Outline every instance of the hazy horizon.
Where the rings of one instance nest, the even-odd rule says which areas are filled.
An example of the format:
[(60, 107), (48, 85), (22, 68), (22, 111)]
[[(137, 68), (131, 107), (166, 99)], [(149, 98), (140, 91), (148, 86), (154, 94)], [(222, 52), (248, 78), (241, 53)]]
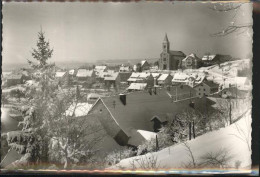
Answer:
[[(165, 33), (167, 33), (171, 46), (171, 50), (183, 51), (187, 55), (194, 53), (201, 57), (207, 52), (213, 53), (228, 54), (234, 57), (243, 58), (251, 56), (252, 46), (252, 40), (251, 31), (239, 35), (235, 34), (225, 37), (210, 37), (210, 34), (219, 31), (232, 21), (233, 13), (218, 13), (208, 8), (212, 4), (198, 2), (194, 3), (180, 2), (162, 2), (114, 3), (89, 3), (75, 2), (71, 3), (43, 2), (24, 3), (10, 2), (3, 4), (3, 50), (2, 54), (3, 58), (3, 65), (15, 63), (26, 63), (26, 59), (32, 59), (30, 51), (36, 47), (37, 35), (41, 27), (45, 33), (46, 38), (50, 41), (50, 45), (54, 52), (50, 62), (71, 62), (94, 63), (99, 60), (114, 60), (122, 59), (124, 60), (154, 58), (159, 58), (162, 48), (162, 43)], [(238, 12), (238, 17), (236, 23), (251, 22), (251, 13), (252, 9), (251, 4), (245, 4)]]

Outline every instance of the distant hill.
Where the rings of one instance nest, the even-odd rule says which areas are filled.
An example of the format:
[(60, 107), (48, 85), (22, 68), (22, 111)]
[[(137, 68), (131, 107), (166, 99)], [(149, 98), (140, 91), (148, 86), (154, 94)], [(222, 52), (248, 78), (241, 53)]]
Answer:
[[(138, 63), (145, 59), (145, 58), (141, 58), (143, 59), (114, 59), (104, 60), (100, 60), (96, 61), (96, 64), (100, 64), (113, 65), (128, 64), (133, 65)], [(158, 58), (154, 58), (152, 59), (146, 59), (148, 62), (149, 63), (153, 63), (158, 60)]]

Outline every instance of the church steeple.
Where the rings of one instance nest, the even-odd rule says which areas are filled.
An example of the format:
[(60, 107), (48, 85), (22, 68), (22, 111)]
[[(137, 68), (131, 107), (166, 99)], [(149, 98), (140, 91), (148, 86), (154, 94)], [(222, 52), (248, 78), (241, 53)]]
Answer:
[(167, 34), (166, 32), (163, 42), (163, 51), (165, 52), (169, 52), (170, 48), (170, 43), (167, 36)]

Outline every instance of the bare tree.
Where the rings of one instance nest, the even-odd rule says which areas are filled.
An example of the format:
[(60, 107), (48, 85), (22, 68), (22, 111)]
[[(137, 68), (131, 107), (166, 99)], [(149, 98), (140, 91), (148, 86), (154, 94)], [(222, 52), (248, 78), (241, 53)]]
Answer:
[(156, 155), (152, 153), (148, 154), (145, 155), (139, 157), (141, 158), (133, 158), (130, 162), (130, 164), (133, 170), (139, 169), (146, 170), (157, 170), (161, 168), (163, 168), (158, 161), (158, 159)]
[(234, 123), (236, 131), (238, 132), (238, 135), (234, 134), (229, 134), (234, 136), (236, 137), (245, 143), (246, 143), (248, 150), (251, 151), (251, 125), (249, 121), (249, 119), (245, 118), (244, 117), (244, 122), (245, 128), (244, 128), (237, 123), (238, 122)]
[[(239, 11), (240, 13), (243, 9), (242, 10), (243, 5), (247, 4), (247, 3), (229, 2), (222, 2), (224, 3), (219, 3), (213, 4), (213, 3), (208, 7), (211, 9), (217, 12), (222, 13), (231, 13), (233, 14), (231, 20), (229, 24), (220, 31), (212, 34), (210, 35), (214, 37), (219, 37), (226, 36), (232, 33), (236, 33), (240, 34), (244, 32), (245, 32), (252, 27), (252, 23), (250, 22), (243, 22), (242, 24), (236, 21), (239, 19), (238, 14)], [(242, 13), (243, 15), (243, 12)]]
[(224, 168), (228, 167), (228, 163), (233, 157), (230, 153), (228, 149), (226, 148), (222, 148), (214, 152), (209, 152), (205, 154), (200, 157), (201, 162), (200, 165), (202, 167)]
[(196, 168), (197, 167), (197, 163), (194, 156), (192, 151), (191, 148), (187, 142), (184, 142), (183, 145), (184, 145), (186, 149), (185, 149), (188, 153), (189, 158), (190, 158), (189, 162), (184, 164), (184, 167), (187, 168)]

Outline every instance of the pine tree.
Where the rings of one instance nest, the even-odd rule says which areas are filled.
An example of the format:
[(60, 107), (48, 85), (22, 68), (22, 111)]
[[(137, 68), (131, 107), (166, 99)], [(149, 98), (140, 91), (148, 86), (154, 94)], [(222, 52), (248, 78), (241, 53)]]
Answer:
[(32, 57), (39, 62), (37, 63), (39, 64), (35, 64), (30, 60), (28, 60), (28, 63), (34, 68), (45, 68), (43, 67), (47, 66), (47, 60), (51, 57), (53, 53), (53, 49), (50, 49), (49, 42), (50, 41), (46, 41), (44, 34), (44, 33), (41, 28), (41, 30), (38, 34), (38, 40), (36, 45), (37, 47), (35, 50), (33, 47)]

